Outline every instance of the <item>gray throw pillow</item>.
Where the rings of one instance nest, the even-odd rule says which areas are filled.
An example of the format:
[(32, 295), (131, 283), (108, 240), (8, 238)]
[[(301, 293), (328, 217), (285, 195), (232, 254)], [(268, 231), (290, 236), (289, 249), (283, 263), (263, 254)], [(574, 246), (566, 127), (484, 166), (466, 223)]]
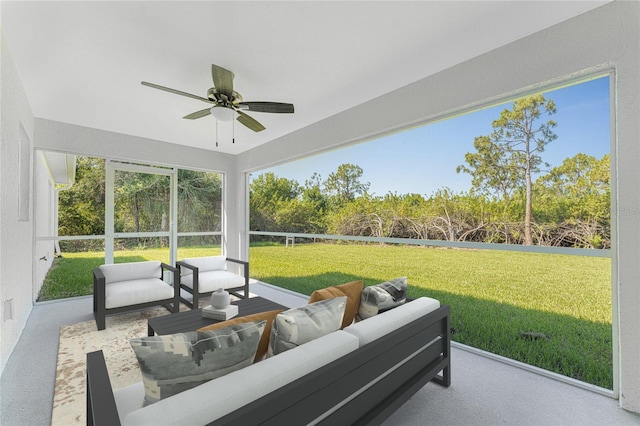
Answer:
[(257, 321), (233, 325), (215, 330), (181, 333), (170, 335), (154, 336), (132, 339), (130, 343), (138, 359), (145, 388), (145, 406), (252, 364), (261, 336), (265, 329), (266, 321)]
[(386, 310), (391, 309), (406, 302), (407, 284), (407, 277), (401, 277), (377, 285), (365, 287), (362, 292), (360, 304), (356, 318), (357, 321), (368, 318)]
[(281, 353), (339, 329), (341, 326), (347, 302), (347, 296), (324, 300), (282, 312), (277, 315), (272, 326), (267, 357)]

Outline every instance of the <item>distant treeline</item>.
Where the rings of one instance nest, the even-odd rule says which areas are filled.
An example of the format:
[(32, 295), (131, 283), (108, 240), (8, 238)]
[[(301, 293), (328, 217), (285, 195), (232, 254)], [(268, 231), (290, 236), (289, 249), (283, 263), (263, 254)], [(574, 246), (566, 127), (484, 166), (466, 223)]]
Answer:
[[(471, 191), (456, 193), (444, 187), (431, 195), (389, 193), (383, 196), (373, 196), (368, 193), (369, 184), (359, 182), (364, 171), (357, 165), (343, 164), (324, 181), (316, 174), (302, 185), (295, 181), (267, 173), (260, 175), (251, 182), (251, 207), (250, 224), (251, 230), (282, 232), (310, 233), (495, 243), (524, 244), (524, 215), (525, 197), (524, 190), (512, 192), (507, 199)], [(610, 211), (609, 154), (600, 159), (583, 154), (578, 154), (536, 179), (532, 187), (533, 209), (532, 236), (535, 245), (589, 248), (610, 248)]]

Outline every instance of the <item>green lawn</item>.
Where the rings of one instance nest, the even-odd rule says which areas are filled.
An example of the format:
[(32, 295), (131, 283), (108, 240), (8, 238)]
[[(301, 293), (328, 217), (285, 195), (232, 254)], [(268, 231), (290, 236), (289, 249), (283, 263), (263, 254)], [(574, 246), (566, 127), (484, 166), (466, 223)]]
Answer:
[[(611, 264), (609, 259), (588, 257), (482, 250), (438, 249), (419, 247), (339, 244), (298, 244), (289, 248), (279, 245), (259, 245), (250, 248), (250, 277), (309, 295), (318, 288), (359, 279), (370, 285), (400, 276), (408, 276), (410, 297), (429, 296), (451, 305), (453, 337), (455, 341), (533, 365), (612, 390)], [(40, 299), (65, 297), (91, 293), (91, 269), (103, 262), (103, 253), (70, 253), (57, 260), (47, 279)], [(123, 252), (117, 261), (152, 259), (165, 260), (166, 249)], [(193, 257), (211, 254), (211, 249), (196, 249), (181, 251), (180, 257)], [(535, 339), (525, 333), (535, 333)]]

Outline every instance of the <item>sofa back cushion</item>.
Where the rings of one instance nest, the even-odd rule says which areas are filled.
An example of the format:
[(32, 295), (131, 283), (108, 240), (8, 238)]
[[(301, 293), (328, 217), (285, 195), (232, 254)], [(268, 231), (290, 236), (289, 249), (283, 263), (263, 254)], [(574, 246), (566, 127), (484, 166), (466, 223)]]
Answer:
[(339, 329), (342, 323), (346, 305), (346, 297), (342, 296), (313, 303), (279, 313), (276, 317), (272, 326), (267, 357), (279, 354)]
[(345, 328), (344, 331), (353, 335), (358, 338), (361, 346), (369, 343), (439, 308), (441, 303), (438, 300), (426, 297), (422, 297), (362, 321), (357, 322)]
[(200, 332), (192, 332), (132, 339), (130, 343), (138, 359), (145, 388), (145, 405), (151, 404), (229, 373), (252, 364), (266, 321), (261, 321), (232, 325), (216, 330)]
[(358, 339), (342, 331), (338, 331), (319, 338), (299, 347), (223, 376), (199, 386), (135, 411), (126, 417), (122, 425), (185, 425), (208, 424), (298, 379), (342, 357), (358, 348)]
[(99, 267), (105, 277), (105, 283), (107, 284), (115, 282), (152, 278), (162, 279), (162, 273), (161, 262), (157, 261), (142, 261), (144, 262), (123, 263), (102, 265)]
[(253, 321), (260, 321), (265, 320), (266, 322), (265, 328), (263, 332), (256, 352), (254, 361), (258, 361), (262, 359), (266, 356), (268, 348), (272, 325), (276, 315), (284, 311), (280, 308), (279, 310), (275, 310), (263, 312), (236, 318), (206, 326), (199, 329), (196, 331), (201, 331), (215, 330), (226, 327), (230, 325), (240, 324)]
[(359, 307), (363, 288), (363, 281), (360, 280), (336, 286), (332, 286), (314, 291), (310, 297), (308, 303), (313, 303), (319, 301), (343, 296), (347, 296), (347, 302), (341, 328), (343, 328), (349, 325), (353, 322)]
[(368, 318), (405, 303), (408, 285), (406, 277), (401, 277), (372, 286), (368, 286), (362, 290), (361, 299), (356, 318), (357, 321)]
[[(226, 256), (207, 256), (209, 257), (186, 258), (181, 261), (188, 264), (198, 268), (200, 273), (201, 272), (219, 270), (226, 270)], [(182, 275), (188, 275), (193, 273), (192, 269), (186, 268), (181, 268)]]

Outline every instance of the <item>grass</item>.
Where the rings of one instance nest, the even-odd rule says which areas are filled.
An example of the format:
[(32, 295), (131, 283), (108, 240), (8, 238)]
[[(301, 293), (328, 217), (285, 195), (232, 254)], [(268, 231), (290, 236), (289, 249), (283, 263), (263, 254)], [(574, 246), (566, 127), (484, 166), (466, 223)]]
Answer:
[(429, 296), (451, 306), (452, 340), (533, 365), (609, 389), (613, 386), (612, 367), (611, 288), (610, 259), (573, 256), (480, 250), (436, 249), (417, 247), (319, 244), (309, 245), (298, 244), (293, 249), (277, 245), (251, 248), (251, 274), (254, 278), (306, 294), (323, 287), (359, 279), (370, 285), (400, 276), (408, 276), (410, 297)]
[[(297, 244), (287, 249), (282, 245), (257, 245), (250, 248), (250, 271), (253, 278), (308, 295), (317, 289), (358, 279), (370, 285), (400, 276), (408, 276), (410, 297), (429, 296), (451, 306), (452, 340), (612, 390), (611, 259), (574, 256), (480, 250), (438, 249), (420, 247), (336, 244)], [(49, 286), (57, 291), (46, 292), (51, 299), (91, 293), (91, 269), (103, 262), (103, 253), (70, 253), (56, 261), (47, 278), (41, 297)], [(120, 252), (117, 261), (161, 259), (165, 251), (152, 250)], [(180, 257), (195, 257), (210, 254), (212, 249), (194, 248), (180, 252)]]

